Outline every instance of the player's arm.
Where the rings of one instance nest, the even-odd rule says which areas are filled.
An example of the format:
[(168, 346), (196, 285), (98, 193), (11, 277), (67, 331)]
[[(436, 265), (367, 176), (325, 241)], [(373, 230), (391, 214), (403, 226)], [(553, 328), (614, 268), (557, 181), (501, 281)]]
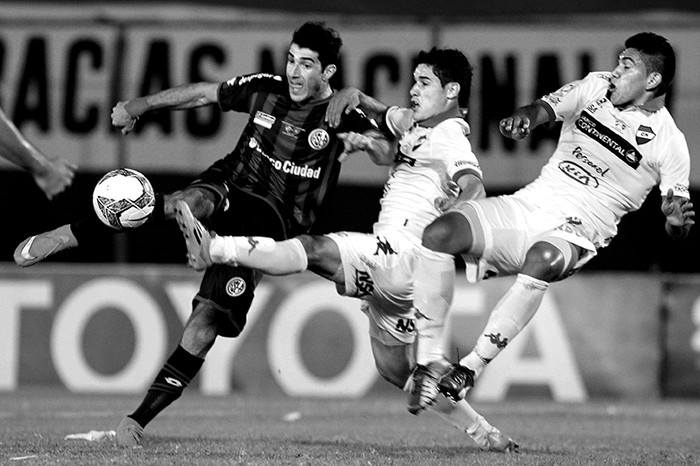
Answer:
[(554, 111), (547, 103), (541, 100), (538, 100), (530, 104), (519, 108), (510, 116), (501, 120), (499, 126), (499, 130), (503, 136), (516, 140), (520, 140), (528, 136), (532, 130), (541, 125), (549, 122), (555, 119)]
[(49, 199), (62, 192), (72, 183), (76, 166), (56, 157), (50, 157), (44, 154), (25, 138), (0, 108), (0, 155), (7, 160), (23, 168), (31, 173), (36, 183)]
[(196, 108), (212, 104), (218, 102), (218, 95), (219, 83), (203, 82), (179, 86), (161, 91), (154, 94), (127, 101), (118, 102), (112, 110), (111, 116), (113, 125), (122, 128), (122, 133), (126, 134), (132, 130), (139, 117), (147, 112), (161, 109), (178, 110)]
[(347, 87), (334, 94), (327, 108), (325, 118), (326, 122), (333, 128), (338, 127), (342, 121), (342, 116), (348, 114), (359, 107), (362, 110), (371, 118), (376, 120), (388, 109), (387, 105), (372, 97), (365, 94), (358, 89), (350, 87)]
[(669, 189), (662, 201), (661, 209), (666, 218), (665, 229), (669, 236), (675, 239), (683, 239), (687, 237), (694, 222), (695, 215), (692, 202), (687, 198), (674, 195), (673, 189)]
[(352, 132), (339, 133), (338, 136), (343, 142), (345, 147), (344, 152), (340, 159), (345, 159), (345, 154), (349, 154), (359, 151), (363, 151), (367, 153), (372, 161), (378, 165), (392, 165), (394, 158), (393, 144), (386, 135), (376, 129), (372, 129), (362, 133)]

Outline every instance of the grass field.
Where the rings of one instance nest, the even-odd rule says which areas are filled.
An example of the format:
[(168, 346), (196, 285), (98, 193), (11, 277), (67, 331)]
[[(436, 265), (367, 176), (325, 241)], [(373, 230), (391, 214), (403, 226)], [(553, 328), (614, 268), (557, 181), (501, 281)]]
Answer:
[[(403, 396), (340, 401), (240, 396), (209, 398), (188, 393), (148, 426), (142, 447), (127, 449), (117, 447), (112, 440), (93, 442), (64, 439), (67, 434), (115, 428), (122, 415), (136, 407), (141, 397), (80, 395), (48, 389), (23, 390), (18, 393), (0, 393), (0, 464), (6, 465), (133, 465), (217, 465), (221, 464), (278, 465), (564, 465), (572, 464), (657, 465), (679, 465), (700, 464), (700, 401), (650, 403), (597, 403), (568, 405), (539, 401), (522, 401), (499, 404), (475, 404), (475, 408), (506, 433), (518, 441), (521, 447), (519, 454), (486, 453), (479, 451), (467, 436), (444, 424), (434, 415), (411, 416), (405, 409)], [(297, 412), (296, 421), (285, 420), (287, 414)]]

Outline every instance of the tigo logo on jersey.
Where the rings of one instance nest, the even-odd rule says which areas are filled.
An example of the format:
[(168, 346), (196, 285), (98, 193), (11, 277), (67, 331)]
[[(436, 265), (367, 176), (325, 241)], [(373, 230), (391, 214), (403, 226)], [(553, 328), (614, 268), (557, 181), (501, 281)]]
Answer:
[(316, 150), (320, 150), (324, 148), (328, 145), (330, 139), (329, 135), (326, 130), (319, 128), (315, 128), (309, 135), (308, 140), (309, 144), (312, 148)]
[(257, 111), (254, 119), (254, 123), (265, 128), (270, 129), (276, 120), (274, 116), (268, 114), (260, 111)]
[(227, 282), (225, 289), (227, 294), (232, 297), (237, 297), (241, 295), (245, 292), (246, 288), (246, 283), (242, 278), (238, 277), (234, 277)]
[(654, 139), (656, 135), (650, 127), (641, 124), (636, 133), (636, 141), (638, 145), (641, 145), (649, 142)]

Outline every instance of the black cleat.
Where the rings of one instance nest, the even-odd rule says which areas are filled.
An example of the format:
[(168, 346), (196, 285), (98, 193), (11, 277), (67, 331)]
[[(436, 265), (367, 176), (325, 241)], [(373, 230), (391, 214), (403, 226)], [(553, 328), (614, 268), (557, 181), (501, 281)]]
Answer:
[(456, 402), (464, 398), (467, 392), (474, 384), (474, 378), (475, 372), (467, 367), (459, 364), (453, 364), (448, 371), (439, 381), (437, 385), (439, 392), (448, 398)]

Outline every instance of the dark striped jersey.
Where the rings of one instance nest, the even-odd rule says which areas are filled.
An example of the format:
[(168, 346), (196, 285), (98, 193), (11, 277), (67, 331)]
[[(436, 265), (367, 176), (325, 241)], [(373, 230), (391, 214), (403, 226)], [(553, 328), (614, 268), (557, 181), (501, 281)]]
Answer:
[(338, 158), (345, 146), (336, 134), (348, 131), (361, 133), (374, 127), (372, 122), (359, 110), (346, 115), (338, 128), (330, 128), (324, 120), (325, 114), (330, 98), (309, 103), (298, 104), (290, 98), (286, 78), (272, 74), (259, 73), (236, 77), (221, 84), (219, 88), (219, 104), (222, 110), (249, 113), (249, 119), (234, 150), (216, 164), (230, 173), (230, 181), (239, 189), (263, 198), (275, 208), (284, 219), (291, 237), (308, 231), (337, 183), (340, 170)]

